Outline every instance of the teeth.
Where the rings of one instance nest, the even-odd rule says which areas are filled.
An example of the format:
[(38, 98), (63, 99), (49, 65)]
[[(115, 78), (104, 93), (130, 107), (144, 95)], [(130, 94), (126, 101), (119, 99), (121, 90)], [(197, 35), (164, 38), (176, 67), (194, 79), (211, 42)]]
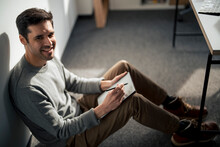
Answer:
[(43, 50), (47, 52), (53, 49), (53, 48), (49, 49)]

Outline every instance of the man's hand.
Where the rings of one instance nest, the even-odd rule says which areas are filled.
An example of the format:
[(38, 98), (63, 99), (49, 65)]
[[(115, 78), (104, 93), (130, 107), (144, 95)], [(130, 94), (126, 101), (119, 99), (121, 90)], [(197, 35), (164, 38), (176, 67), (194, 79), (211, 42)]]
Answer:
[(123, 73), (119, 75), (118, 75), (111, 80), (107, 80), (101, 81), (101, 87), (102, 91), (104, 91), (111, 87), (113, 85), (128, 73), (126, 72)]
[(105, 99), (102, 104), (101, 104), (94, 109), (94, 111), (98, 119), (102, 117), (104, 115), (110, 112), (111, 111), (115, 110), (122, 102), (124, 97), (124, 93), (125, 94), (123, 89), (124, 85), (123, 84), (119, 84), (115, 89), (109, 92), (108, 93)]

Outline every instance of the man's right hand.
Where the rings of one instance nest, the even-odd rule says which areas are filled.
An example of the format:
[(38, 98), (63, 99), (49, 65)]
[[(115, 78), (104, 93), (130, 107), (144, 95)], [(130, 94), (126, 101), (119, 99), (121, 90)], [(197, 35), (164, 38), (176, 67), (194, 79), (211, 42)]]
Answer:
[(120, 84), (116, 86), (116, 88), (109, 92), (108, 93), (105, 99), (102, 104), (101, 104), (94, 109), (94, 111), (98, 119), (102, 117), (104, 115), (110, 112), (111, 111), (115, 110), (122, 102), (125, 94), (123, 89), (124, 85), (122, 84)]

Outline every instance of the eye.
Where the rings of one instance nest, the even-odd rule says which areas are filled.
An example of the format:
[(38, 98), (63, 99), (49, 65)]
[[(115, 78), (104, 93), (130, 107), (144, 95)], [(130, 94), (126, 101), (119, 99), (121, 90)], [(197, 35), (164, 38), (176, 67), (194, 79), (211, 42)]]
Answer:
[(52, 32), (47, 36), (50, 38), (52, 38), (54, 36), (54, 32)]
[(36, 36), (35, 39), (38, 40), (42, 40), (43, 38), (43, 36), (39, 35), (41, 36)]

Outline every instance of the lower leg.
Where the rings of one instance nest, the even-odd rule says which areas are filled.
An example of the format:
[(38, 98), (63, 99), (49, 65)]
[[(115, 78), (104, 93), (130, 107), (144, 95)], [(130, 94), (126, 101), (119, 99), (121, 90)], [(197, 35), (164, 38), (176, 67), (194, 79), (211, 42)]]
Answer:
[(160, 107), (156, 105), (147, 99), (142, 96), (144, 95), (136, 94), (133, 97), (133, 102), (130, 104), (133, 105), (134, 110), (133, 117), (136, 121), (146, 126), (160, 131), (166, 133), (171, 134), (177, 131), (179, 127), (179, 118), (176, 116), (166, 111)]
[(138, 122), (148, 127), (170, 134), (178, 130), (179, 124), (179, 119), (174, 115), (166, 111), (165, 111), (158, 106), (152, 103), (152, 102), (145, 98), (141, 94), (135, 93), (135, 94), (126, 99), (118, 108), (108, 114), (102, 119), (101, 118), (100, 123), (98, 126), (91, 129), (87, 130), (83, 133), (79, 135), (76, 135), (74, 141), (73, 139), (72, 145), (77, 146), (97, 146), (104, 140), (109, 136), (121, 128), (128, 122), (131, 117)]
[[(148, 127), (161, 131), (165, 133), (174, 134), (172, 138), (172, 142), (176, 144), (190, 143), (190, 142), (194, 141), (194, 137), (190, 134), (195, 132), (195, 128), (197, 129), (194, 124), (190, 121), (183, 120), (179, 121), (178, 117), (166, 111), (145, 98), (140, 94), (136, 93), (128, 98), (115, 110), (108, 114), (100, 121), (100, 125), (91, 129), (85, 131), (84, 133), (74, 136), (71, 142), (71, 145), (76, 147), (78, 146), (82, 147), (93, 146), (97, 146), (104, 140), (109, 136), (124, 126), (129, 120), (132, 117), (138, 122)], [(218, 130), (216, 123), (204, 123), (205, 129), (212, 130)], [(209, 136), (205, 134), (201, 141), (211, 140), (215, 135)]]

